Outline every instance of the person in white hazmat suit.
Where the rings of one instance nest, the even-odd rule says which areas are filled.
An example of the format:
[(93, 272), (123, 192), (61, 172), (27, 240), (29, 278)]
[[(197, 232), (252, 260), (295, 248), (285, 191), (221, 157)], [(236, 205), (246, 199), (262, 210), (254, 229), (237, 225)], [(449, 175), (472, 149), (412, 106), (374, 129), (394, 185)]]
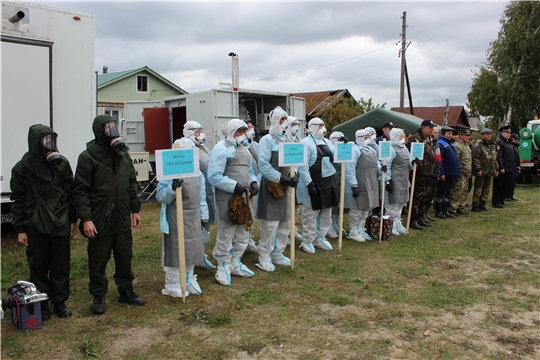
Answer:
[[(338, 238), (339, 228), (339, 208), (342, 204), (336, 207), (332, 207), (332, 213), (331, 217), (332, 221), (332, 225), (328, 231), (327, 236), (333, 238)], [(341, 163), (334, 163), (334, 167), (337, 172), (333, 175), (337, 187), (336, 191), (339, 196), (341, 189)], [(348, 139), (343, 133), (338, 131), (334, 131), (329, 137), (329, 139), (333, 144), (336, 142), (343, 142), (348, 143)], [(348, 213), (349, 206), (347, 206), (347, 201), (344, 205), (344, 213)], [(347, 194), (345, 194), (345, 199), (347, 199)]]
[(381, 166), (377, 158), (377, 154), (373, 148), (369, 146), (371, 142), (370, 136), (364, 129), (356, 130), (355, 137), (355, 141), (354, 162), (347, 163), (347, 174), (353, 173), (353, 180), (349, 181), (352, 189), (353, 206), (351, 208), (349, 215), (350, 233), (348, 238), (355, 241), (362, 242), (366, 240), (372, 240), (365, 230), (365, 222), (372, 209), (379, 205), (379, 184), (378, 177), (381, 173)]
[(308, 126), (309, 136), (300, 141), (306, 145), (308, 156), (308, 166), (298, 166), (300, 181), (297, 194), (298, 200), (302, 205), (302, 214), (303, 240), (300, 246), (302, 250), (310, 254), (315, 254), (315, 247), (325, 250), (334, 250), (325, 237), (331, 225), (331, 216), (332, 206), (338, 206), (338, 201), (336, 191), (336, 185), (333, 176), (335, 169), (333, 165), (333, 144), (328, 140), (324, 138), (326, 131), (323, 120), (319, 118), (314, 118), (309, 121)]
[[(246, 123), (247, 127), (246, 135), (248, 144), (247, 143), (246, 147), (252, 156), (253, 160), (252, 162), (253, 166), (253, 170), (258, 182), (260, 183), (260, 179), (258, 167), (258, 156), (257, 158), (258, 146), (259, 144), (254, 140), (255, 136), (255, 128), (254, 123), (252, 119), (247, 119), (243, 121)], [(248, 244), (246, 250), (248, 252), (257, 253), (258, 251), (257, 245), (253, 239), (252, 231), (249, 232)], [(254, 213), (256, 213), (258, 202), (258, 195), (252, 198), (252, 208), (254, 209)]]
[(218, 262), (216, 276), (217, 282), (228, 287), (231, 283), (230, 275), (249, 277), (256, 275), (240, 261), (247, 246), (249, 233), (245, 229), (244, 225), (237, 225), (230, 220), (229, 209), (229, 200), (235, 193), (243, 196), (245, 202), (245, 188), (250, 189), (250, 197), (258, 194), (258, 184), (253, 170), (252, 157), (246, 147), (247, 139), (246, 135), (247, 127), (243, 120), (233, 119), (227, 123), (227, 137), (214, 146), (210, 154), (208, 173), (208, 178), (214, 189), (216, 214), (217, 236), (213, 256)]
[[(264, 205), (258, 208), (257, 215), (259, 219), (260, 239), (258, 247), (259, 261), (256, 266), (265, 271), (275, 271), (275, 265), (291, 266), (291, 260), (283, 254), (290, 231), (290, 192), (289, 187), (296, 187), (298, 183), (298, 174), (290, 178), (290, 167), (278, 167), (279, 158), (278, 154), (279, 144), (288, 140), (285, 134), (288, 127), (287, 114), (279, 105), (269, 113), (270, 123), (269, 133), (260, 140), (258, 151), (259, 171), (262, 176), (259, 200)], [(275, 189), (282, 190), (277, 194)]]
[[(157, 200), (163, 204), (160, 215), (160, 228), (163, 233), (162, 254), (162, 265), (165, 272), (165, 285), (161, 294), (176, 297), (182, 297), (180, 282), (178, 251), (176, 188), (180, 188), (182, 192), (182, 198), (185, 254), (186, 276), (187, 283), (186, 296), (192, 294), (201, 295), (202, 291), (197, 281), (197, 276), (194, 272), (194, 266), (204, 260), (204, 248), (201, 231), (201, 223), (208, 222), (209, 214), (206, 199), (204, 175), (200, 172), (199, 176), (170, 180), (163, 180), (158, 183), (156, 195)], [(193, 144), (189, 139), (183, 138), (175, 141), (172, 148), (194, 148)], [(184, 258), (179, 260), (183, 262)]]
[(377, 135), (376, 130), (372, 127), (367, 127), (363, 129), (368, 133), (370, 141), (369, 144), (369, 146), (374, 149), (378, 157), (379, 150), (379, 146), (377, 143), (376, 138), (377, 140)]
[[(288, 127), (286, 131), (286, 134), (289, 142), (300, 142), (300, 138), (298, 136), (300, 130), (300, 126), (301, 126), (300, 122), (297, 118), (292, 116), (288, 116), (287, 119), (288, 123)], [(298, 233), (298, 229), (299, 228), (295, 227), (295, 241), (302, 241), (303, 239), (302, 235)], [(295, 195), (295, 214), (298, 215), (300, 211), (298, 199)], [(287, 242), (287, 245), (290, 245), (290, 237)]]
[[(199, 154), (199, 168), (205, 179), (206, 202), (208, 207), (209, 218), (203, 227), (203, 243), (209, 242), (209, 234), (210, 226), (215, 223), (214, 198), (213, 190), (211, 185), (208, 181), (208, 177), (207, 175), (210, 150), (204, 145), (205, 141), (205, 137), (202, 125), (196, 121), (190, 120), (185, 123), (183, 131), (184, 137), (192, 141), (194, 145), (198, 150)], [(206, 254), (204, 254), (204, 260), (200, 263), (196, 264), (196, 267), (208, 269), (215, 269), (215, 265), (213, 265)]]
[(389, 215), (393, 216), (393, 222), (392, 231), (393, 235), (407, 234), (408, 232), (401, 222), (401, 215), (403, 208), (409, 200), (409, 172), (412, 168), (408, 150), (405, 145), (405, 134), (403, 130), (398, 128), (392, 128), (390, 132), (391, 152), (391, 158), (387, 163), (388, 171), (386, 175), (385, 208), (385, 215)]

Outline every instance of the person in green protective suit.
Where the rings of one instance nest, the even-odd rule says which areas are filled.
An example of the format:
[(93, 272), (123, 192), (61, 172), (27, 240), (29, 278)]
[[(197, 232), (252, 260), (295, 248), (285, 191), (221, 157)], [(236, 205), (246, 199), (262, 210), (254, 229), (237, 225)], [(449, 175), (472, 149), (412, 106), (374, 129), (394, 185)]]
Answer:
[(93, 314), (103, 314), (105, 310), (105, 296), (108, 286), (105, 268), (113, 252), (115, 263), (114, 279), (119, 293), (118, 302), (141, 306), (145, 302), (134, 292), (132, 283), (134, 275), (131, 269), (132, 253), (131, 212), (135, 229), (141, 225), (140, 210), (135, 171), (127, 147), (120, 136), (117, 122), (108, 115), (98, 115), (93, 122), (93, 131), (96, 138), (87, 144), (87, 149), (79, 155), (74, 186), (74, 196), (77, 214), (81, 220), (80, 229), (84, 236), (88, 238), (89, 290), (94, 299), (91, 308)]
[[(70, 241), (75, 234), (77, 218), (72, 197), (73, 173), (68, 160), (59, 153), (56, 142), (57, 134), (48, 126), (36, 124), (29, 128), (28, 141), (29, 150), (13, 168), (11, 177), (12, 225), (18, 236), (18, 242), (26, 246), (27, 259), (30, 269), (30, 280), (39, 291), (47, 293), (54, 306), (55, 312), (61, 317), (70, 317), (72, 313), (65, 303), (69, 296), (70, 250)], [(43, 301), (41, 305), (42, 320), (50, 319), (48, 301)]]

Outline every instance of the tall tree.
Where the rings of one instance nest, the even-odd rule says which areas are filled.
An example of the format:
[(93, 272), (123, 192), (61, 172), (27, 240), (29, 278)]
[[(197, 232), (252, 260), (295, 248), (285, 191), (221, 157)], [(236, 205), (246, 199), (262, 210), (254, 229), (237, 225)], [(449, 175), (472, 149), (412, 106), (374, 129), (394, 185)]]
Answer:
[(473, 114), (493, 115), (493, 126), (510, 123), (515, 131), (526, 125), (527, 121), (540, 114), (540, 2), (534, 1), (512, 1), (507, 6), (500, 21), (501, 25), (497, 40), (492, 42), (487, 52), (488, 66), (482, 67), (476, 73), (468, 96), (469, 106)]
[(362, 98), (357, 102), (352, 98), (337, 98), (335, 97), (327, 100), (329, 105), (316, 111), (314, 114), (315, 117), (321, 117), (325, 122), (327, 128), (331, 131), (333, 127), (351, 119), (361, 115), (375, 108), (384, 108), (387, 103), (379, 104), (374, 104), (371, 97), (367, 101)]

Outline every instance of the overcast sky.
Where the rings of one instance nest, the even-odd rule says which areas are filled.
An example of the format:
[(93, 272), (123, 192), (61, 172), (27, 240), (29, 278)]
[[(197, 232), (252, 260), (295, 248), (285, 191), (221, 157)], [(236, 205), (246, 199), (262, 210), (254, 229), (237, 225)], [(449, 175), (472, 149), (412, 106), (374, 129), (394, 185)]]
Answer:
[(414, 106), (444, 106), (447, 98), (451, 105), (465, 105), (475, 69), (486, 62), (486, 52), (490, 42), (496, 39), (500, 28), (499, 21), (507, 2), (322, 2), (132, 2), (40, 2), (51, 6), (94, 14), (96, 27), (96, 69), (101, 75), (104, 64), (113, 72), (147, 66), (191, 93), (218, 87), (220, 82), (231, 83), (231, 51), (239, 54), (241, 88), (296, 93), (347, 88), (357, 100), (372, 98), (375, 104), (387, 103), (387, 108), (399, 106), (400, 61), (399, 54), (403, 11), (407, 12), (407, 40), (410, 44), (406, 54)]

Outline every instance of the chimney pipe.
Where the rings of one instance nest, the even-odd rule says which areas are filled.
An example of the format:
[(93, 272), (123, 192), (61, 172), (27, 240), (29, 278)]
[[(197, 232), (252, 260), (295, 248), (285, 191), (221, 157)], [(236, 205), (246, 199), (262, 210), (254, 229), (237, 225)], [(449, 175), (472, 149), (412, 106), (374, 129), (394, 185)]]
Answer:
[(107, 74), (108, 72), (108, 66), (103, 66), (103, 74)]
[(239, 87), (239, 62), (238, 55), (233, 52), (232, 52), (228, 54), (232, 59), (232, 86), (234, 91), (238, 91)]

